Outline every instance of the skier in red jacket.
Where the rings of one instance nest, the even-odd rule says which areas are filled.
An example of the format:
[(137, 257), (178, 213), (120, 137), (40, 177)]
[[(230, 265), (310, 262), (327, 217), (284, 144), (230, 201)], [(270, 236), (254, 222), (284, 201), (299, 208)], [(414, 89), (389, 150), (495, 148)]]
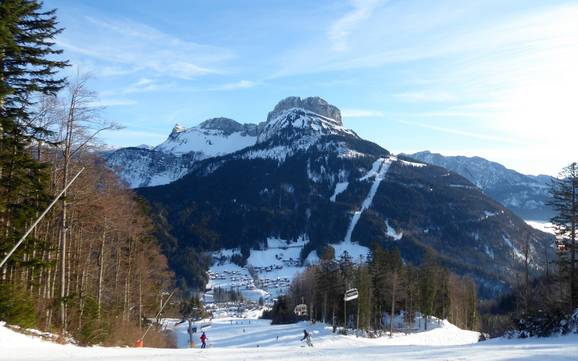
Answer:
[(201, 346), (202, 350), (204, 348), (206, 348), (206, 343), (207, 337), (205, 333), (204, 331), (200, 337), (201, 343), (202, 343)]

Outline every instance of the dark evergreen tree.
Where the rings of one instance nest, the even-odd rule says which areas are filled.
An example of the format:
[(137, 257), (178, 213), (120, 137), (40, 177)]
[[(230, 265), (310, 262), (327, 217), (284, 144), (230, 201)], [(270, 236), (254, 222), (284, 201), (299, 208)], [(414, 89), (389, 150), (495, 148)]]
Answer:
[(382, 319), (383, 312), (387, 309), (386, 304), (387, 295), (386, 292), (388, 286), (387, 283), (387, 275), (385, 271), (387, 266), (387, 256), (384, 249), (380, 245), (376, 243), (371, 250), (369, 267), (372, 279), (372, 284), (374, 291), (373, 313), (375, 317), (374, 320), (374, 326), (377, 330), (384, 327)]
[[(54, 56), (62, 52), (54, 48), (53, 38), (63, 29), (58, 28), (54, 10), (46, 11), (41, 10), (42, 3), (32, 0), (1, 0), (0, 5), (0, 242), (2, 251), (8, 249), (25, 226), (41, 207), (41, 201), (46, 198), (45, 189), (46, 174), (44, 166), (30, 156), (27, 148), (33, 140), (46, 135), (48, 131), (34, 122), (33, 114), (34, 96), (41, 94), (54, 94), (64, 86), (64, 79), (57, 76), (57, 72), (68, 63), (54, 60)], [(14, 260), (18, 260), (17, 253)]]
[(272, 324), (285, 324), (297, 322), (297, 318), (293, 311), (293, 306), (290, 301), (288, 297), (284, 296), (280, 296), (275, 303), (271, 312), (271, 316)]
[(420, 309), (425, 318), (425, 328), (427, 331), (429, 316), (433, 315), (436, 297), (438, 290), (437, 279), (439, 268), (431, 252), (432, 251), (427, 252), (422, 266), (420, 270)]
[(340, 277), (339, 266), (334, 258), (335, 251), (331, 246), (327, 246), (324, 251), (320, 260), (320, 264), (315, 268), (316, 292), (317, 290), (316, 302), (319, 306), (321, 313), (320, 320), (335, 325), (336, 319), (336, 313), (341, 303), (340, 301), (344, 291), (344, 286)]
[(576, 272), (576, 236), (578, 224), (578, 170), (577, 163), (574, 162), (562, 170), (557, 179), (554, 180), (551, 187), (551, 194), (552, 198), (550, 204), (557, 214), (550, 220), (554, 225), (557, 237), (557, 244), (559, 252), (559, 264), (560, 278), (563, 283), (568, 285), (568, 292), (567, 299), (561, 301), (566, 305), (565, 310), (569, 312), (573, 311), (578, 305), (578, 282)]
[(372, 289), (371, 284), (371, 276), (369, 271), (369, 267), (365, 264), (359, 264), (357, 271), (356, 279), (355, 283), (359, 293), (359, 297), (357, 301), (358, 311), (357, 315), (359, 328), (366, 330), (370, 330), (371, 310)]
[(60, 54), (63, 50), (55, 49), (53, 40), (63, 29), (58, 27), (55, 10), (42, 11), (42, 3), (35, 0), (3, 0), (0, 4), (0, 100), (3, 131), (16, 130), (22, 132), (22, 137), (31, 134), (28, 128), (35, 128), (34, 124), (29, 123), (35, 93), (54, 94), (64, 86), (65, 79), (57, 76), (58, 71), (68, 65), (66, 61), (54, 60), (54, 55)]
[(396, 304), (399, 296), (400, 276), (403, 266), (401, 256), (399, 249), (395, 248), (389, 252), (389, 266), (388, 270), (389, 272), (390, 296), (390, 318), (389, 327), (390, 335), (394, 334), (393, 333), (393, 321), (395, 317), (396, 309)]

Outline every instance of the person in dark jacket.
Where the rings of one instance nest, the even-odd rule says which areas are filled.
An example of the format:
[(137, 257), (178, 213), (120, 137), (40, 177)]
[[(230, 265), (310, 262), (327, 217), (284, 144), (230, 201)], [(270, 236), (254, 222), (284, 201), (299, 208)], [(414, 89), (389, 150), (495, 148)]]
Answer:
[(310, 334), (306, 331), (308, 330), (304, 330), (304, 335), (302, 339), (300, 340), (306, 342), (308, 346), (312, 347), (313, 346), (311, 340)]

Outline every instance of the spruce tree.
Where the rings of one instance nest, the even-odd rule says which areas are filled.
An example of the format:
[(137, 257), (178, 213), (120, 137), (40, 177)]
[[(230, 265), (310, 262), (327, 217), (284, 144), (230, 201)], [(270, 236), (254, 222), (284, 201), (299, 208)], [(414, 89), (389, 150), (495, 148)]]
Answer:
[(553, 182), (551, 186), (551, 199), (550, 204), (556, 212), (555, 216), (551, 220), (554, 226), (556, 232), (558, 247), (560, 255), (559, 262), (560, 277), (563, 282), (567, 282), (568, 286), (568, 300), (565, 302), (567, 306), (567, 311), (573, 311), (578, 305), (578, 282), (576, 272), (576, 236), (578, 224), (578, 167), (576, 161), (562, 170), (558, 177)]
[(32, 121), (34, 98), (36, 94), (54, 94), (64, 86), (64, 79), (56, 77), (58, 70), (66, 66), (67, 62), (52, 60), (54, 56), (62, 52), (54, 48), (53, 38), (63, 29), (58, 28), (55, 16), (55, 10), (41, 11), (41, 3), (33, 0), (1, 0), (0, 5), (0, 228), (4, 237), (9, 237), (12, 229), (18, 229), (22, 222), (30, 213), (31, 203), (36, 205), (38, 195), (42, 190), (42, 166), (32, 159), (27, 150), (32, 138), (48, 134), (48, 130), (38, 126)]
[[(54, 48), (53, 38), (62, 30), (57, 25), (54, 10), (43, 12), (41, 3), (33, 0), (0, 0), (0, 255), (10, 249), (24, 230), (43, 207), (48, 197), (46, 184), (48, 179), (45, 165), (41, 164), (31, 156), (30, 146), (34, 140), (47, 135), (50, 131), (35, 123), (34, 115), (35, 97), (42, 94), (54, 95), (64, 84), (64, 79), (57, 76), (57, 72), (68, 63), (54, 59), (61, 51)], [(29, 256), (35, 252), (28, 251), (29, 258), (21, 259), (26, 250), (22, 247), (5, 267), (33, 266), (36, 262)], [(4, 281), (16, 283), (23, 278), (17, 272), (9, 272)]]
[(438, 290), (438, 284), (437, 286), (438, 279), (439, 267), (435, 259), (432, 251), (428, 249), (421, 267), (419, 280), (420, 284), (420, 309), (425, 319), (425, 330), (427, 330), (428, 324), (429, 316), (433, 315), (434, 311), (435, 302)]
[(359, 292), (359, 297), (357, 301), (358, 313), (358, 324), (360, 328), (366, 330), (366, 331), (370, 329), (371, 310), (371, 301), (372, 295), (371, 282), (371, 278), (369, 270), (369, 267), (365, 264), (360, 263), (358, 267), (355, 284)]
[(65, 79), (57, 76), (58, 71), (68, 65), (66, 61), (53, 60), (54, 56), (60, 54), (63, 50), (55, 49), (53, 40), (63, 29), (58, 27), (54, 10), (42, 11), (42, 4), (35, 0), (1, 0), (0, 5), (0, 104), (3, 131), (19, 131), (23, 137), (33, 133), (30, 128), (35, 128), (35, 125), (30, 123), (34, 95), (39, 93), (46, 94), (56, 94), (64, 85)]

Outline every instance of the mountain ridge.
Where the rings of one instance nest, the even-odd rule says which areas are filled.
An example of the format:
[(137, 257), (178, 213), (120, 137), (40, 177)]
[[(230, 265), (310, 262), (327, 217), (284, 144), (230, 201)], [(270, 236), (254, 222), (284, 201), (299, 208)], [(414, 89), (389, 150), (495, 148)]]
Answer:
[(514, 170), (509, 169), (498, 163), (480, 157), (446, 156), (428, 151), (424, 151), (406, 155), (414, 159), (442, 167), (455, 172), (470, 180), (487, 194), (525, 219), (545, 221), (552, 217), (553, 212), (548, 205), (550, 183), (553, 178), (545, 175), (532, 176), (522, 174)]
[[(495, 293), (507, 288), (513, 274), (522, 268), (523, 247), (529, 245), (530, 261), (534, 270), (540, 269), (551, 236), (530, 227), (516, 215), (486, 195), (469, 180), (444, 168), (423, 163), (406, 156), (395, 156), (380, 146), (370, 142), (345, 129), (335, 119), (300, 108), (289, 107), (269, 118), (263, 129), (275, 129), (259, 142), (231, 153), (196, 161), (185, 176), (167, 185), (137, 189), (138, 193), (148, 200), (156, 216), (165, 249), (177, 273), (189, 282), (200, 282), (192, 271), (187, 269), (188, 259), (200, 259), (200, 253), (222, 249), (238, 248), (246, 259), (253, 249), (263, 249), (271, 237), (288, 240), (307, 239), (301, 253), (301, 261), (309, 258), (314, 251), (318, 255), (330, 244), (339, 256), (349, 243), (368, 249), (375, 241), (386, 247), (398, 247), (406, 261), (419, 263), (428, 250), (433, 250), (446, 265), (459, 273), (474, 277), (485, 294)], [(313, 126), (324, 123), (327, 128)]]

